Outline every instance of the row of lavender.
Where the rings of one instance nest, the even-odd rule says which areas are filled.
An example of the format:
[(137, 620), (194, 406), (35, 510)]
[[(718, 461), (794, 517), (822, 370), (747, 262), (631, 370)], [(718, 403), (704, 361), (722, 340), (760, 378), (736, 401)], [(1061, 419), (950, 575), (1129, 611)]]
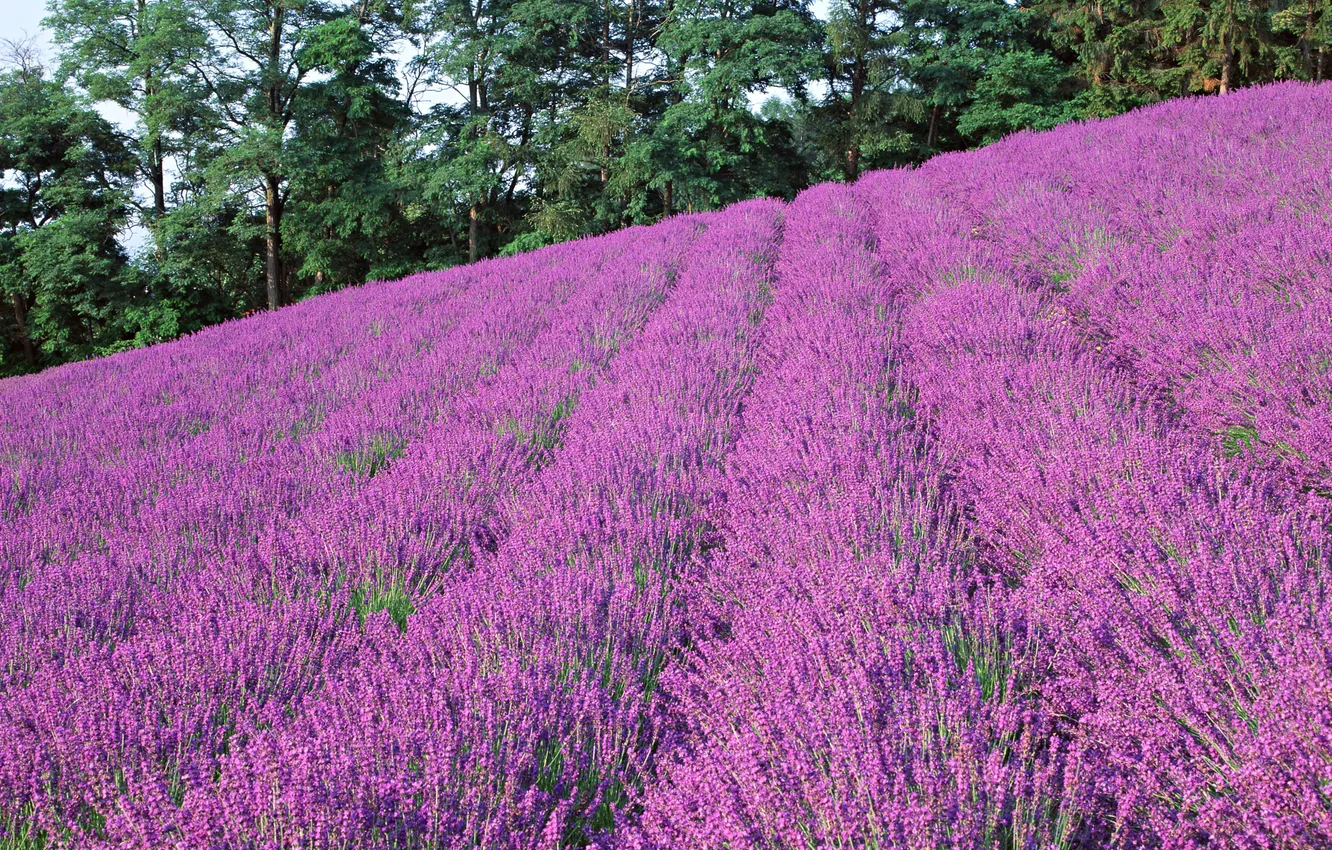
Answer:
[(712, 632), (668, 680), (679, 730), (630, 839), (639, 846), (1311, 847), (1332, 845), (1332, 514), (1327, 499), (1327, 288), (1332, 279), (1332, 89), (1285, 86), (1216, 103), (1174, 104), (1115, 122), (1020, 138), (981, 153), (941, 157), (915, 173), (870, 175), (850, 191), (813, 190), (791, 208), (779, 293), (813, 300), (788, 359), (760, 384), (727, 486), (725, 553), (709, 570)]
[[(1046, 816), (1059, 791), (1063, 755), (1045, 746), (1051, 725), (1029, 717), (1036, 702), (1014, 682), (1011, 668), (1027, 650), (1012, 644), (1021, 624), (984, 579), (955, 503), (948, 499), (933, 443), (914, 411), (914, 392), (904, 380), (900, 330), (910, 293), (875, 253), (881, 227), (907, 213), (889, 191), (881, 195), (825, 186), (802, 195), (790, 211), (776, 305), (791, 322), (773, 329), (772, 355), (747, 413), (746, 432), (728, 469), (725, 508), (719, 514), (725, 553), (706, 577), (703, 598), (715, 600), (700, 631), (713, 634), (667, 681), (679, 720), (658, 783), (648, 790), (634, 843), (645, 847), (931, 847), (1046, 846), (1069, 833)], [(888, 175), (885, 181), (900, 190), (903, 175)]]
[(1171, 106), (939, 159), (922, 168), (809, 191), (788, 208), (768, 202), (318, 301), (176, 344), (3, 384), (0, 606), (0, 830), (38, 846), (198, 847), (861, 846), (911, 847), (1316, 846), (1332, 842), (1332, 608), (1328, 602), (1329, 234), (1332, 91), (1290, 86)]
[(409, 619), (402, 636), (385, 618), (370, 626), (355, 659), (342, 667), (298, 718), (273, 727), (225, 766), (192, 813), (191, 846), (515, 846), (580, 844), (611, 827), (634, 783), (647, 775), (659, 735), (653, 698), (660, 668), (678, 646), (689, 602), (678, 589), (707, 533), (702, 514), (713, 495), (712, 472), (728, 451), (752, 373), (750, 365), (766, 303), (781, 216), (780, 204), (759, 201), (715, 217), (681, 268), (672, 295), (579, 403), (554, 457), (499, 505), (495, 525), (508, 531), (468, 569), (452, 571)]
[(323, 299), (263, 320), (220, 328), (181, 343), (6, 384), (6, 498), (0, 545), (4, 546), (3, 699), (0, 703), (0, 797), (8, 830), (71, 845), (192, 846), (193, 796), (215, 789), (224, 762), (274, 723), (300, 714), (303, 701), (355, 655), (360, 617), (411, 603), (405, 583), (438, 575), (491, 546), (494, 504), (545, 460), (574, 404), (667, 295), (702, 222), (686, 217), (661, 228), (633, 231), (524, 258)]
[[(1117, 133), (1105, 124), (1036, 148), (1025, 138), (1004, 159), (977, 156), (964, 174), (936, 164), (927, 193), (960, 211), (952, 231), (972, 236), (984, 252), (968, 299), (989, 299), (999, 311), (1025, 317), (997, 342), (988, 328), (962, 351), (1003, 348), (1002, 364), (959, 403), (955, 363), (917, 382), (941, 409), (956, 409), (959, 477), (976, 505), (980, 534), (1001, 552), (994, 561), (1021, 581), (1020, 599), (1053, 659), (1038, 681), (1048, 711), (1065, 723), (1079, 753), (1079, 811), (1121, 843), (1248, 846), (1319, 846), (1332, 842), (1332, 609), (1329, 604), (1327, 428), (1332, 424), (1327, 299), (1332, 277), (1332, 140), (1326, 129), (1332, 97), (1326, 87), (1287, 87), (1250, 93), (1218, 107), (1204, 101), (1159, 108)], [(936, 324), (941, 308), (921, 299), (922, 324)], [(988, 422), (968, 421), (978, 408), (993, 410)]]

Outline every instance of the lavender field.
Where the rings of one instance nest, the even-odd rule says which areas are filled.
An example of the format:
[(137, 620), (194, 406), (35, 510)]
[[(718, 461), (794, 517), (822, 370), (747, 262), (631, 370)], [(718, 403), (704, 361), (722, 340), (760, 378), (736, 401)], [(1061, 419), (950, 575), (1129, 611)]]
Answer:
[(805, 192), (791, 204), (762, 200), (518, 256), (336, 293), (155, 347), (0, 383), (0, 848), (38, 848), (1317, 848), (1332, 843), (1332, 85), (1289, 84), (1158, 106), (1105, 122), (1077, 125)]

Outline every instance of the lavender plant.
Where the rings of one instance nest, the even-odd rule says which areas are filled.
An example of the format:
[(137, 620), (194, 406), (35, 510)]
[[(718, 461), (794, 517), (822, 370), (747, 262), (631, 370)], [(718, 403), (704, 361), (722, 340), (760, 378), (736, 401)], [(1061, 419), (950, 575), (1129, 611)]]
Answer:
[(761, 200), (514, 257), (333, 294), (156, 347), (0, 382), (0, 846), (197, 848), (662, 847), (1023, 848), (1302, 848), (1332, 845), (1332, 453), (1332, 182), (1332, 87), (1282, 84), (1032, 135), (804, 194), (791, 204)]

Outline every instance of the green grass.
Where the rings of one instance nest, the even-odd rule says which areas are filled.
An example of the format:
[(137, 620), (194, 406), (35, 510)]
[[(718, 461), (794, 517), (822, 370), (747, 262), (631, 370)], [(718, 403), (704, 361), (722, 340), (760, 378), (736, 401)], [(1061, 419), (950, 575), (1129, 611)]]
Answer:
[(387, 612), (400, 631), (405, 632), (408, 617), (415, 612), (415, 608), (404, 582), (396, 578), (383, 585), (368, 581), (352, 591), (350, 603), (362, 626), (368, 616), (383, 611)]
[(1070, 291), (1069, 283), (1075, 275), (1075, 271), (1063, 271), (1051, 273), (1048, 278), (1052, 291), (1062, 294)]
[(544, 465), (550, 455), (561, 443), (568, 419), (572, 414), (577, 404), (576, 396), (571, 395), (560, 400), (548, 414), (538, 414), (534, 425), (530, 431), (515, 418), (510, 416), (500, 425), (499, 432), (512, 434), (518, 443), (527, 447), (525, 462), (530, 468), (539, 469)]
[(28, 810), (17, 816), (3, 817), (0, 821), (0, 850), (45, 850), (48, 845), (46, 833), (30, 823), (32, 811)]
[(1234, 458), (1248, 451), (1253, 451), (1258, 439), (1257, 429), (1251, 425), (1231, 425), (1222, 434), (1223, 453), (1228, 458)]
[(325, 411), (322, 405), (315, 405), (307, 408), (305, 415), (293, 422), (289, 428), (278, 433), (278, 438), (287, 438), (298, 441), (304, 436), (315, 430), (323, 423), (325, 416)]
[(372, 477), (405, 452), (406, 441), (396, 437), (377, 435), (363, 449), (340, 452), (336, 457), (336, 461), (343, 471), (355, 477)]
[(982, 699), (986, 701), (994, 700), (1001, 703), (1005, 701), (1013, 667), (1012, 651), (1004, 638), (997, 634), (989, 634), (983, 637), (966, 633), (962, 624), (951, 623), (943, 627), (944, 643), (954, 658), (959, 674), (965, 674), (970, 666), (980, 688)]

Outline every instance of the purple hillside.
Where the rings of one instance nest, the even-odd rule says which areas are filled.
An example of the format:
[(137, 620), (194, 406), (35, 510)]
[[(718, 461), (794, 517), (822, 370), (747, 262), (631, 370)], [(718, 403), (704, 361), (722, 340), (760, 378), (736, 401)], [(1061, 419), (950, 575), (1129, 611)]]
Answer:
[(0, 382), (0, 848), (168, 848), (175, 850), (518, 848), (1174, 849), (1332, 847), (1332, 85), (1286, 84), (1156, 106), (1108, 121), (1073, 125), (806, 192), (789, 204), (764, 199), (517, 256), (340, 292), (166, 344)]

